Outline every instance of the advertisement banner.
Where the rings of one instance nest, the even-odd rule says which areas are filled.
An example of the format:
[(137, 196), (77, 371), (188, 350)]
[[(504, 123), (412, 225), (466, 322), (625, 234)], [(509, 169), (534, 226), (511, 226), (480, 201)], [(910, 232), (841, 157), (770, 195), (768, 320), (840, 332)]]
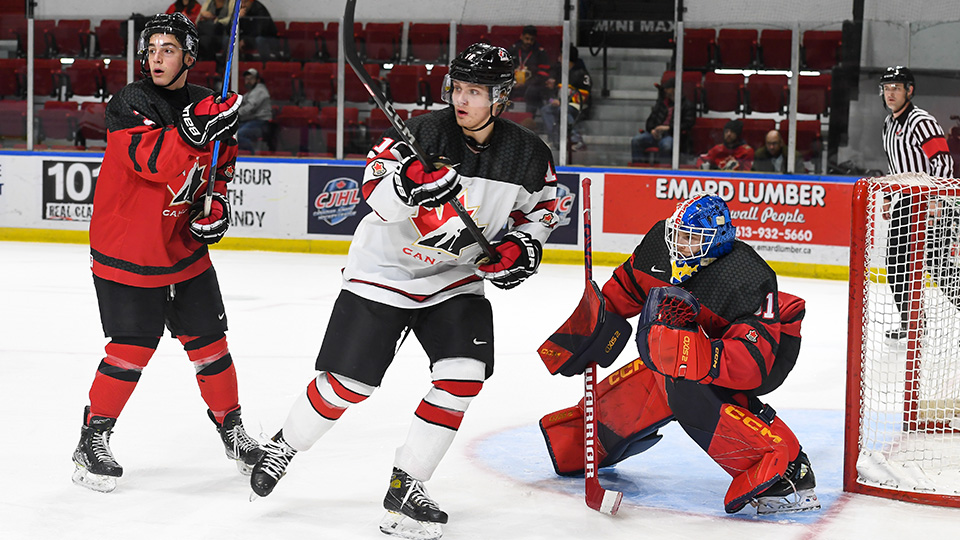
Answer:
[(558, 187), (558, 207), (559, 221), (557, 226), (551, 234), (548, 240), (549, 244), (578, 245), (579, 237), (579, 225), (580, 217), (578, 209), (578, 200), (580, 192), (580, 175), (573, 173), (557, 173)]
[(43, 178), (42, 199), (43, 205), (41, 214), (43, 220), (68, 221), (78, 221), (89, 222), (92, 217), (94, 188), (100, 169), (100, 162), (85, 162), (58, 160), (44, 160), (42, 164)]
[(308, 222), (307, 232), (311, 234), (326, 234), (352, 236), (362, 218), (370, 211), (370, 207), (364, 202), (360, 189), (364, 168), (353, 166), (309, 166), (308, 202), (306, 210)]
[(608, 233), (645, 234), (654, 223), (671, 215), (678, 202), (698, 193), (708, 193), (720, 196), (729, 206), (739, 239), (751, 243), (764, 258), (796, 262), (845, 264), (850, 238), (852, 180), (840, 178), (802, 176), (707, 175), (702, 173), (679, 174), (675, 171), (668, 173), (640, 174), (624, 174), (606, 173), (605, 181), (603, 232)]

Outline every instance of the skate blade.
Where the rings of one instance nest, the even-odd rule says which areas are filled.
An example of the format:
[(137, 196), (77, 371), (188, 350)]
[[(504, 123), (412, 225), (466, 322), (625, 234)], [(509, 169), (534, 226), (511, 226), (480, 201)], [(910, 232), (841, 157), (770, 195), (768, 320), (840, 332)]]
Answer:
[(804, 490), (792, 495), (784, 497), (771, 497), (761, 498), (756, 501), (757, 511), (758, 515), (765, 515), (779, 513), (793, 513), (818, 510), (822, 507), (817, 497), (813, 490)]
[(441, 538), (442, 534), (441, 524), (433, 522), (419, 521), (395, 512), (388, 511), (380, 523), (380, 530), (385, 534), (412, 540), (436, 540)]
[(78, 466), (72, 476), (73, 483), (91, 490), (104, 493), (112, 492), (117, 486), (116, 477), (95, 474), (91, 473), (85, 468)]
[(253, 502), (259, 498), (261, 497), (256, 493), (257, 492), (251, 491), (249, 497), (249, 502)]

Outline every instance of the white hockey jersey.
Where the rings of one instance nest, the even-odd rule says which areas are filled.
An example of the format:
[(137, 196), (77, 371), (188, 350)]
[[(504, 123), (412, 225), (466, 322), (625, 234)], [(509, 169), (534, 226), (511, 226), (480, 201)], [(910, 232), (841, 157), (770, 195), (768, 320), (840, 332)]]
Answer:
[[(458, 294), (483, 294), (483, 281), (474, 273), (482, 251), (450, 203), (434, 209), (407, 206), (399, 199), (393, 184), (399, 164), (389, 149), (401, 139), (392, 127), (368, 154), (362, 189), (365, 199), (373, 211), (362, 219), (354, 235), (343, 274), (344, 288), (364, 298), (401, 308), (417, 308), (433, 305)], [(443, 156), (450, 159), (461, 176), (461, 188), (458, 199), (488, 240), (492, 240), (504, 227), (526, 231), (543, 244), (557, 223), (556, 177), (549, 148), (532, 132), (508, 120), (496, 119), (489, 147), (477, 154), (470, 150), (454, 117), (453, 108), (448, 108), (413, 118), (406, 124), (425, 151), (432, 156)]]

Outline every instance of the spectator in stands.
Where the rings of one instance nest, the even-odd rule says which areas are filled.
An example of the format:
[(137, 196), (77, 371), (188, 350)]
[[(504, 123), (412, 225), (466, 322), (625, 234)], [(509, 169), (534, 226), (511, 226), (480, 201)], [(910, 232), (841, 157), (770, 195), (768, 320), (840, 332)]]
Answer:
[(255, 49), (261, 61), (275, 60), (278, 56), (277, 37), (277, 28), (268, 9), (259, 0), (241, 0), (239, 28), (239, 37), (241, 50), (245, 55), (250, 56), (250, 51)]
[(172, 14), (178, 12), (182, 12), (189, 20), (196, 22), (201, 11), (201, 4), (196, 0), (176, 0), (166, 9), (166, 14)]
[(522, 97), (526, 105), (526, 112), (535, 113), (540, 110), (544, 103), (546, 95), (550, 94), (550, 89), (546, 88), (546, 81), (550, 76), (551, 64), (549, 55), (536, 40), (537, 30), (536, 26), (528, 25), (522, 29), (520, 39), (508, 49), (514, 60), (516, 85), (511, 93), (511, 98), (518, 99)]
[(735, 170), (750, 171), (754, 158), (754, 150), (742, 140), (743, 123), (739, 120), (731, 120), (723, 128), (723, 142), (713, 147), (705, 154), (700, 155), (697, 161), (697, 167), (704, 169)]
[(272, 105), (269, 92), (260, 77), (257, 69), (251, 68), (244, 72), (244, 83), (246, 91), (243, 95), (243, 99), (239, 108), (239, 126), (237, 134), (238, 148), (252, 153), (256, 152), (258, 142), (267, 136), (270, 128), (269, 124), (272, 119)]
[[(569, 138), (572, 145), (571, 150), (577, 151), (585, 148), (582, 137), (577, 127), (577, 121), (581, 119), (590, 105), (590, 93), (592, 85), (591, 79), (584, 63), (579, 57), (577, 48), (571, 45), (568, 64), (569, 68), (569, 89), (566, 94)], [(550, 142), (555, 148), (559, 147), (560, 114), (561, 94), (558, 88), (558, 84), (562, 77), (558, 66), (545, 83), (545, 87), (552, 95), (540, 110), (545, 131), (548, 135)]]
[(784, 152), (783, 141), (778, 131), (772, 130), (766, 134), (764, 146), (759, 147), (755, 152), (753, 166), (751, 170), (756, 171), (767, 172), (786, 173), (786, 153)]
[[(632, 138), (631, 145), (632, 162), (642, 162), (645, 148), (654, 147), (659, 147), (658, 158), (662, 160), (670, 160), (672, 156), (672, 151), (674, 140), (673, 134), (675, 93), (675, 78), (669, 78), (660, 85), (656, 85), (658, 89), (658, 99), (646, 121), (645, 128)], [(695, 105), (687, 99), (681, 99), (681, 136), (685, 135), (694, 125), (696, 118)]]
[(217, 60), (218, 55), (224, 52), (227, 39), (229, 39), (230, 27), (235, 4), (235, 0), (207, 0), (197, 19), (197, 26), (199, 37), (200, 60)]

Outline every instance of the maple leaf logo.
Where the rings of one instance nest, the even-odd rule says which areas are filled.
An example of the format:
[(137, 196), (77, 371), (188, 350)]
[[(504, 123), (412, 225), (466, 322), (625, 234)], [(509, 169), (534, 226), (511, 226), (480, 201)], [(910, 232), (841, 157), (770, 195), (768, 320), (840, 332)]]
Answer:
[[(455, 257), (461, 256), (464, 249), (476, 243), (464, 224), (451, 205), (448, 203), (436, 208), (430, 208), (420, 207), (417, 216), (410, 218), (420, 237), (414, 244), (418, 246), (447, 253)], [(467, 207), (466, 200), (466, 189), (459, 194), (458, 199), (465, 208), (469, 216), (473, 220), (478, 207)], [(485, 230), (485, 225), (478, 225), (481, 231)]]

